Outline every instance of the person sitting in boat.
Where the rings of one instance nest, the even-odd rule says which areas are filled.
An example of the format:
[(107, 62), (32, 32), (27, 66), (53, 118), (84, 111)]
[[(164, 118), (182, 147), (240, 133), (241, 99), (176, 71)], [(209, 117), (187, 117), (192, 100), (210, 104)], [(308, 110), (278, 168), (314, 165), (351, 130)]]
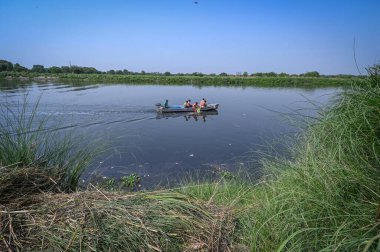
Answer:
[(191, 108), (192, 106), (190, 98), (188, 101), (188, 108)]
[(191, 108), (192, 106), (190, 102), (190, 100), (186, 101), (185, 109), (186, 108)]
[(188, 100), (186, 100), (183, 105), (184, 108), (187, 108), (188, 106)]
[(197, 113), (200, 113), (201, 108), (200, 107), (198, 104), (198, 102), (195, 102), (192, 107), (193, 107), (193, 111)]
[(166, 100), (164, 106), (164, 108), (168, 108), (169, 107), (168, 102), (168, 100)]
[(202, 107), (206, 107), (207, 106), (206, 101), (203, 97), (202, 100), (200, 101), (200, 105), (201, 109)]

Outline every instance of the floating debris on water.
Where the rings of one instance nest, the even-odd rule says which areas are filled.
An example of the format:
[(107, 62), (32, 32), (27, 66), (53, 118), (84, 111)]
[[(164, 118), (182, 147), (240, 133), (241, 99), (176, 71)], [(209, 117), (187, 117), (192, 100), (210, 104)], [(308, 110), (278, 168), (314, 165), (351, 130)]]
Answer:
[(191, 154), (188, 156), (193, 157), (194, 157), (194, 154)]

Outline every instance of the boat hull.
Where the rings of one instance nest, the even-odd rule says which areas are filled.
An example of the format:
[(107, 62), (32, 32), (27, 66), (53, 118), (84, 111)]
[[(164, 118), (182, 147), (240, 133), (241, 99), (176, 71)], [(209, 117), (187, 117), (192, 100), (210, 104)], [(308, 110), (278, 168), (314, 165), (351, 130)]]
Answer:
[(201, 111), (200, 113), (194, 112), (190, 112), (168, 113), (160, 113), (158, 112), (156, 116), (156, 119), (166, 119), (170, 118), (189, 117), (193, 117), (191, 118), (200, 117), (216, 116), (218, 115), (218, 111), (216, 110), (211, 110), (207, 111)]

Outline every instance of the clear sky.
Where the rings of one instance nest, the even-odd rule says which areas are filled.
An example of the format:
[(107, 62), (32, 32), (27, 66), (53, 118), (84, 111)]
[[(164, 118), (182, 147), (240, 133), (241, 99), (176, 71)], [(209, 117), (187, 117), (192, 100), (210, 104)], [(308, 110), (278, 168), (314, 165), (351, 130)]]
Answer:
[(0, 0), (0, 58), (29, 67), (35, 64), (41, 64), (47, 67), (69, 65), (91, 66), (100, 70), (123, 69), (134, 71), (185, 72), (226, 73), (245, 72), (276, 72), (299, 73), (316, 70), (323, 74), (333, 74), (344, 73), (357, 74), (353, 53), (354, 37), (356, 42), (356, 58), (360, 69), (380, 62), (380, 0), (320, 0), (316, 1), (302, 0), (247, 0), (198, 0), (198, 5), (190, 0), (109, 0), (105, 1), (53, 0)]

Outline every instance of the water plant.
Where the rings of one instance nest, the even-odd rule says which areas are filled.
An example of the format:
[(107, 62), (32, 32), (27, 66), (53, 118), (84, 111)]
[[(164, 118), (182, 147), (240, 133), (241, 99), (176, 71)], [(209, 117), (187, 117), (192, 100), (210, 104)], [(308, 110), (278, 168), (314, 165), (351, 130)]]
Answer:
[(141, 181), (141, 179), (139, 175), (135, 173), (133, 173), (127, 176), (123, 176), (120, 178), (121, 186), (124, 187), (131, 189), (133, 189), (137, 187)]

